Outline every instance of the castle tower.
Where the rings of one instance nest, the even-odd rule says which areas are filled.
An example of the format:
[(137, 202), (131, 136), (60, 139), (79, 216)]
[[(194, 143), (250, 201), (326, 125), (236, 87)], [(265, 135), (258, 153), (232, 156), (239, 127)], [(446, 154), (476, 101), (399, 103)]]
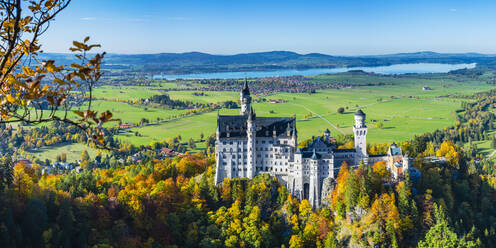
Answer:
[(297, 136), (296, 121), (296, 117), (293, 117), (294, 122), (293, 120), (294, 125), (293, 123), (292, 139), (292, 144), (295, 148), (296, 147), (298, 143), (297, 142)]
[(247, 170), (248, 174), (247, 177), (251, 179), (255, 176), (256, 168), (256, 156), (255, 152), (256, 138), (256, 124), (255, 118), (256, 120), (256, 115), (252, 108), (251, 107), (248, 114), (247, 125), (247, 150), (248, 148), (247, 155)]
[(326, 129), (324, 132), (324, 140), (328, 145), (330, 142), (330, 133), (329, 129)]
[(242, 90), (240, 94), (240, 100), (241, 106), (240, 115), (248, 115), (251, 108), (251, 100), (252, 100), (248, 86), (248, 82), (245, 78), (245, 82)]
[(215, 149), (216, 165), (215, 184), (217, 185), (221, 183), (226, 175), (223, 175), (221, 168), (222, 164), (223, 164), (222, 157), (220, 153), (219, 145), (220, 141), (219, 119), (219, 111), (217, 114), (217, 125), (216, 136)]
[(316, 153), (315, 149), (313, 149), (313, 153), (310, 162), (310, 178), (309, 198), (308, 198), (310, 205), (311, 203), (312, 208), (318, 208), (320, 205), (320, 194), (321, 196), (320, 187), (320, 170), (318, 162), (318, 157)]
[(358, 110), (355, 114), (354, 117), (355, 121), (355, 125), (353, 127), (354, 135), (354, 139), (356, 154), (355, 159), (356, 157), (356, 164), (359, 164), (361, 160), (364, 160), (365, 164), (367, 164), (367, 159), (368, 157), (367, 152), (366, 141), (367, 127), (365, 124), (365, 119), (366, 115), (365, 114), (362, 110)]

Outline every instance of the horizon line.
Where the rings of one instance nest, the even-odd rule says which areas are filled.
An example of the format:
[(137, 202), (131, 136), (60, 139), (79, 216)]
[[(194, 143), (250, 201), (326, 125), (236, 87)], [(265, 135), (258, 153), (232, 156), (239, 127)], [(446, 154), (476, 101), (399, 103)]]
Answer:
[[(107, 54), (118, 55), (148, 55), (171, 54), (175, 54), (179, 55), (184, 54), (191, 54), (195, 53), (200, 54), (218, 56), (231, 56), (251, 54), (262, 53), (270, 53), (281, 52), (292, 53), (300, 55), (310, 55), (314, 54), (319, 55), (323, 55), (337, 57), (359, 57), (382, 56), (388, 56), (404, 54), (409, 54), (432, 53), (442, 55), (463, 55), (472, 54), (488, 56), (496, 56), (496, 53), (465, 52), (437, 52), (428, 50), (412, 52), (398, 52), (394, 53), (372, 54), (348, 55), (336, 55), (324, 53), (315, 52), (303, 53), (296, 52), (288, 50), (268, 50), (266, 51), (260, 51), (246, 52), (225, 54), (213, 53), (196, 51), (182, 52), (166, 52), (144, 53), (131, 53), (111, 52), (107, 52)], [(74, 53), (68, 52), (43, 52), (39, 54), (72, 54)], [(91, 54), (97, 54), (96, 53), (89, 53)]]

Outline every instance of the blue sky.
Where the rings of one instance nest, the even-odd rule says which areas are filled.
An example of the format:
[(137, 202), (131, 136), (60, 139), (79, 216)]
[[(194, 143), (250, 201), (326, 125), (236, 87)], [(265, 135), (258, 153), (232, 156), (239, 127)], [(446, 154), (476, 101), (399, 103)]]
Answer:
[(67, 52), (72, 40), (80, 40), (88, 35), (95, 41), (101, 43), (105, 51), (115, 53), (146, 53), (199, 51), (217, 54), (227, 54), (279, 50), (287, 50), (302, 53), (316, 52), (337, 55), (357, 55), (423, 51), (496, 53), (496, 1), (460, 0), (424, 0), (409, 1), (405, 0), (336, 0), (319, 1), (315, 0), (285, 1), (232, 0), (226, 1), (160, 0), (73, 0), (70, 6), (59, 15), (43, 38), (43, 49), (47, 52)]

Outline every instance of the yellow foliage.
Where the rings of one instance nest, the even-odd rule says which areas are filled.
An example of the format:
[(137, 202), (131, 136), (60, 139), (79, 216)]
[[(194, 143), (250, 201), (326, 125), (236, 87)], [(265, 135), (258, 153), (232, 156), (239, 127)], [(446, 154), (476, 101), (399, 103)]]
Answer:
[(374, 164), (372, 168), (373, 171), (378, 177), (382, 179), (382, 180), (387, 179), (391, 176), (391, 172), (388, 169), (385, 161), (379, 161), (375, 163)]
[(458, 152), (456, 150), (455, 146), (453, 142), (449, 140), (445, 141), (444, 140), (440, 147), (436, 152), (436, 156), (441, 157), (445, 157), (447, 160), (448, 158), (449, 163), (453, 165), (459, 162), (460, 156)]

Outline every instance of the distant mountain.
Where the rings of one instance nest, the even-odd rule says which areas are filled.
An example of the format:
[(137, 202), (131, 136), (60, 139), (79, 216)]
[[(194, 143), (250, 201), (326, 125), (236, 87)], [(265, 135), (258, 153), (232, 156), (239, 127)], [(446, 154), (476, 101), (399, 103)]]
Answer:
[[(288, 51), (271, 51), (267, 52), (246, 53), (231, 55), (217, 55), (198, 52), (178, 53), (138, 54), (106, 54), (104, 69), (117, 69), (127, 71), (153, 73), (179, 74), (194, 73), (236, 71), (257, 71), (287, 69), (331, 68), (340, 67), (369, 66), (376, 66), (406, 63), (468, 63), (489, 64), (495, 63), (496, 56), (476, 53), (439, 53), (427, 51), (411, 53), (403, 53), (383, 55), (357, 56), (335, 56), (317, 53), (301, 54)], [(76, 62), (70, 54), (52, 53), (42, 54), (42, 59), (55, 59), (58, 63), (67, 64)]]
[(473, 58), (490, 57), (494, 57), (495, 55), (482, 54), (478, 53), (438, 53), (430, 51), (420, 51), (422, 52), (404, 53), (391, 54), (381, 55), (377, 55), (363, 56), (361, 57), (383, 58), (393, 58), (397, 57), (416, 58), (447, 58), (458, 57)]

